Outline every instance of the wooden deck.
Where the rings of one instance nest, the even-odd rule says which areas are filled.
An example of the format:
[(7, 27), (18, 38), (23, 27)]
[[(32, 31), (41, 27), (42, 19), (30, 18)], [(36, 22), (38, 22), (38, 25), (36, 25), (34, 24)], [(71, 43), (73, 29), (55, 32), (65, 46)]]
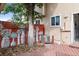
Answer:
[(79, 56), (79, 47), (77, 46), (76, 48), (76, 46), (62, 45), (54, 44), (50, 44), (49, 46), (35, 50), (31, 52), (27, 52), (19, 54), (16, 55), (23, 56)]

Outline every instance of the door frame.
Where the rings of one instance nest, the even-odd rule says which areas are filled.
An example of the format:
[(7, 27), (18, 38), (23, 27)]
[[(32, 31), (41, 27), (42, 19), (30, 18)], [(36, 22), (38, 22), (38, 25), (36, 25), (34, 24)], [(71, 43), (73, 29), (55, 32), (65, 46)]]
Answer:
[(73, 13), (71, 19), (72, 17), (71, 22), (71, 44), (73, 44), (75, 40), (73, 39), (75, 39), (74, 30), (75, 32), (74, 27), (74, 14), (76, 13)]
[(79, 12), (74, 12), (73, 14), (72, 12), (71, 21), (71, 44), (74, 44), (75, 42), (74, 38), (75, 39), (74, 31), (75, 33), (74, 24), (74, 14), (78, 14)]

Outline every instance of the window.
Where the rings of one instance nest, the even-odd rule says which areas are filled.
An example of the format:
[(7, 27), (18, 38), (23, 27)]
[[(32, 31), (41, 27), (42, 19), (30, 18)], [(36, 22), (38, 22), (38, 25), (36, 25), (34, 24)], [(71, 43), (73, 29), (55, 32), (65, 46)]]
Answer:
[(34, 22), (34, 24), (40, 24), (41, 22), (41, 20), (40, 19), (36, 19)]
[(60, 16), (53, 16), (55, 17), (51, 17), (51, 26), (59, 26), (60, 24)]
[(40, 20), (36, 20), (36, 24), (40, 24)]

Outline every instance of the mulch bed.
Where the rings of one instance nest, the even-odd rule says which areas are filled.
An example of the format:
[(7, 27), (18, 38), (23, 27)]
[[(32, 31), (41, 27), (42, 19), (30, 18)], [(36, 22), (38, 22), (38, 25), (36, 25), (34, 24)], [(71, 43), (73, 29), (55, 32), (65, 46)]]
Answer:
[(27, 48), (23, 45), (19, 45), (18, 47), (6, 48), (0, 48), (0, 56), (16, 56), (18, 54), (26, 52), (30, 52), (37, 49), (41, 47), (45, 47), (43, 46), (38, 46), (36, 45), (30, 48), (28, 46)]

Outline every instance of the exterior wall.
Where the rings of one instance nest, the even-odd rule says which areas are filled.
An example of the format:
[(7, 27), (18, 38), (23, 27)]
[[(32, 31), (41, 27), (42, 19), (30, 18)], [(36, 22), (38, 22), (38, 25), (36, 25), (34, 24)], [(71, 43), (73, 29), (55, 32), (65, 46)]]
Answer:
[[(60, 28), (51, 28), (50, 31), (50, 36), (51, 38), (49, 39), (52, 39), (52, 36), (54, 36), (54, 42), (59, 43), (60, 45), (60, 41), (61, 37), (60, 38), (61, 35)], [(53, 40), (51, 40), (51, 41), (52, 41)]]
[[(55, 42), (61, 42), (62, 43), (69, 44), (73, 41), (71, 41), (71, 35), (72, 37), (71, 32), (73, 30), (71, 30), (73, 26), (72, 25), (74, 24), (71, 24), (72, 22), (71, 23), (72, 19), (72, 15), (75, 13), (79, 13), (79, 4), (75, 3), (77, 4), (73, 3), (72, 4), (70, 3), (63, 3), (55, 4), (57, 3), (53, 3), (51, 4), (47, 4), (47, 10), (46, 8), (47, 14), (46, 12), (46, 17), (45, 17), (43, 22), (44, 22), (47, 34), (48, 32), (50, 36), (50, 39), (52, 39), (52, 35), (54, 35), (54, 38)], [(58, 14), (61, 18), (60, 22), (61, 20), (61, 26), (59, 27), (50, 27), (50, 20), (51, 16), (57, 16)], [(63, 41), (64, 41), (65, 42), (63, 42)]]
[(61, 32), (62, 37), (61, 40), (61, 44), (70, 44), (71, 42), (70, 38), (71, 39), (70, 37), (71, 33), (69, 32)]

